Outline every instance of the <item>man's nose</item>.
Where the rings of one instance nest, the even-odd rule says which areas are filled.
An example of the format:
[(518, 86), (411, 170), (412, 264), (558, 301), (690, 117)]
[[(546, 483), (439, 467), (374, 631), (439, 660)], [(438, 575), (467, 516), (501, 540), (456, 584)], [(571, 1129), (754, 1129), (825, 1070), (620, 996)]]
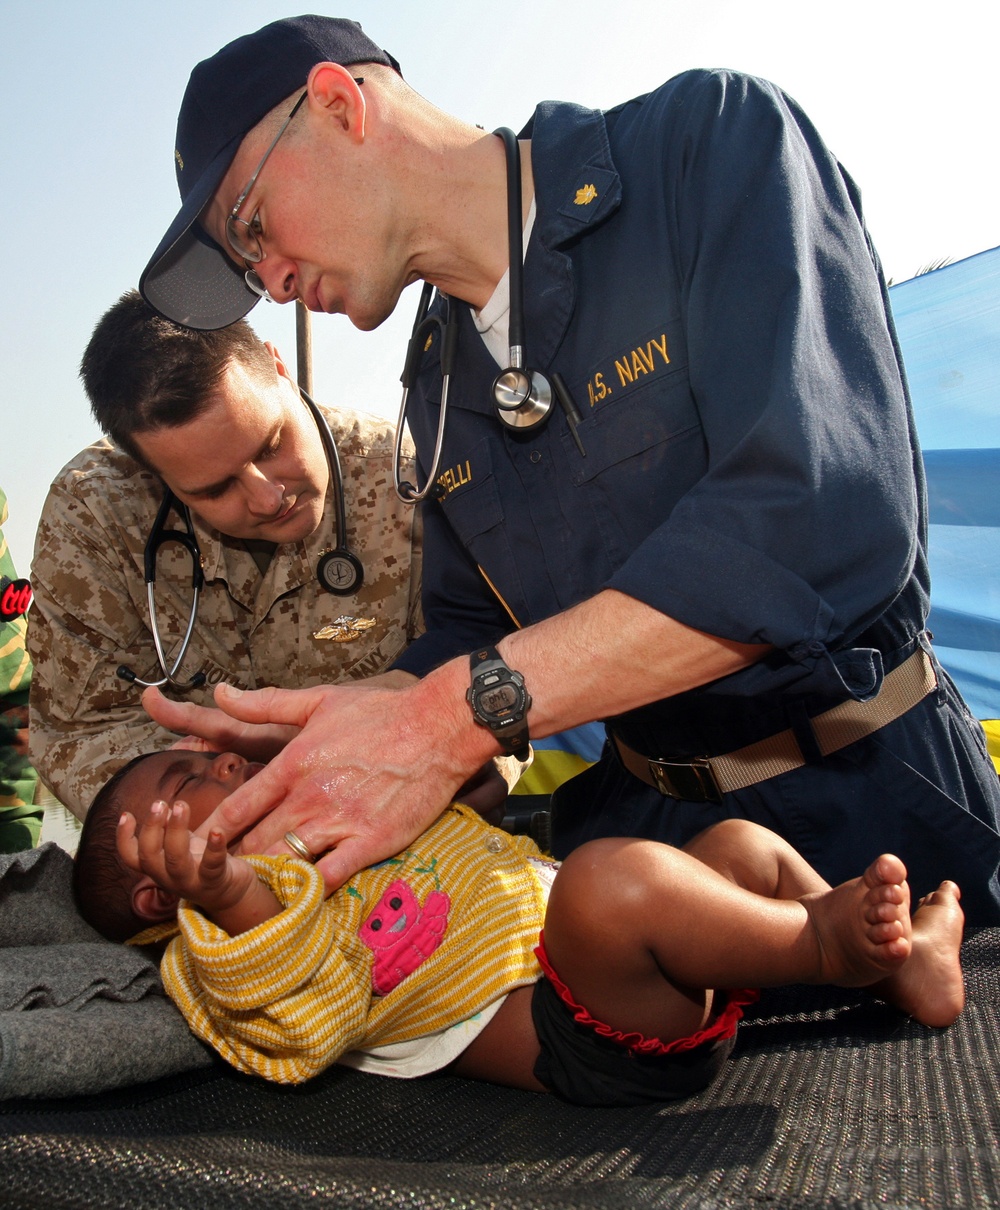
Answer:
[(273, 482), (255, 466), (250, 466), (245, 488), (248, 511), (256, 517), (269, 518), (275, 516), (282, 510), (285, 492), (285, 484)]
[(297, 273), (295, 263), (286, 258), (266, 254), (263, 260), (253, 266), (258, 276), (267, 289), (271, 299), (277, 303), (284, 303), (295, 300), (296, 295)]

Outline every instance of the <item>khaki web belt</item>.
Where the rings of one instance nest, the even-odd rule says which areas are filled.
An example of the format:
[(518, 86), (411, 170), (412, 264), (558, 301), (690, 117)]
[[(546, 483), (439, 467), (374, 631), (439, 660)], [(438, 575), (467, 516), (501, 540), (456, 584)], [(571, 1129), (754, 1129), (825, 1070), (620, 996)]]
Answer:
[[(807, 764), (791, 728), (724, 755), (681, 761), (654, 759), (638, 754), (612, 734), (611, 738), (625, 769), (669, 798), (697, 802), (720, 802), (723, 794), (741, 790)], [(930, 659), (920, 647), (909, 658), (887, 675), (877, 696), (864, 702), (849, 699), (809, 719), (819, 752), (825, 757), (871, 734), (902, 716), (936, 687), (937, 681)]]

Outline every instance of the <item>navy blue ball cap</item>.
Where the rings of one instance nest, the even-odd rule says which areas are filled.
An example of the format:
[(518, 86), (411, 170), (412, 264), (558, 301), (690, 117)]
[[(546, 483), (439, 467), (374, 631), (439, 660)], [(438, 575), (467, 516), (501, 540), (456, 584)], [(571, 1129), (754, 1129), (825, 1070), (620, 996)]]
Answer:
[(245, 283), (244, 273), (196, 222), (233, 161), (244, 136), (274, 107), (304, 85), (315, 63), (330, 61), (345, 65), (374, 62), (400, 70), (396, 59), (370, 40), (356, 21), (309, 15), (277, 21), (234, 41), (193, 69), (179, 112), (174, 160), (182, 206), (140, 277), (139, 288), (146, 301), (160, 314), (185, 326), (204, 330), (221, 329), (247, 314), (259, 298)]

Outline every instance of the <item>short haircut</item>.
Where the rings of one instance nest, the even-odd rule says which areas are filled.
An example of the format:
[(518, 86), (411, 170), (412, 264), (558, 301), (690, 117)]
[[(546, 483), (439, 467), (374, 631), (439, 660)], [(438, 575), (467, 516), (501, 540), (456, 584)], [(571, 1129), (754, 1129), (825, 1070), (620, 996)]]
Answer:
[(146, 303), (136, 290), (127, 291), (104, 315), (95, 328), (82, 359), (80, 372), (96, 422), (112, 441), (140, 463), (145, 461), (133, 439), (134, 434), (185, 424), (204, 412), (227, 367), (235, 360), (251, 371), (274, 373), (274, 363), (266, 347), (244, 319), (216, 331), (195, 331), (163, 318)]
[(132, 870), (122, 861), (117, 849), (117, 828), (122, 811), (133, 809), (122, 786), (129, 774), (137, 765), (156, 753), (150, 752), (135, 757), (113, 775), (97, 794), (83, 824), (73, 868), (72, 891), (76, 905), (84, 920), (110, 941), (125, 941), (150, 926), (151, 922), (137, 915), (132, 908), (131, 893), (141, 875)]

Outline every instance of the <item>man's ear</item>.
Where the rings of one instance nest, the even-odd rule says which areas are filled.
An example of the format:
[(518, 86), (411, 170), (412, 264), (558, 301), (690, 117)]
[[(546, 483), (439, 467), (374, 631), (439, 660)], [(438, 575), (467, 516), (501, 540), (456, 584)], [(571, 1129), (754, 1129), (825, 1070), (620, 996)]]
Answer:
[(131, 903), (134, 913), (140, 918), (152, 924), (172, 919), (176, 916), (180, 898), (176, 894), (162, 890), (152, 879), (145, 875), (135, 883), (131, 893)]
[(272, 357), (278, 377), (287, 379), (294, 384), (294, 380), (276, 346), (271, 342), (263, 342), (271, 357)]
[(307, 83), (309, 109), (315, 112), (323, 112), (337, 121), (346, 132), (359, 142), (365, 138), (366, 98), (352, 71), (345, 66), (331, 62), (322, 62), (315, 65), (310, 72)]

